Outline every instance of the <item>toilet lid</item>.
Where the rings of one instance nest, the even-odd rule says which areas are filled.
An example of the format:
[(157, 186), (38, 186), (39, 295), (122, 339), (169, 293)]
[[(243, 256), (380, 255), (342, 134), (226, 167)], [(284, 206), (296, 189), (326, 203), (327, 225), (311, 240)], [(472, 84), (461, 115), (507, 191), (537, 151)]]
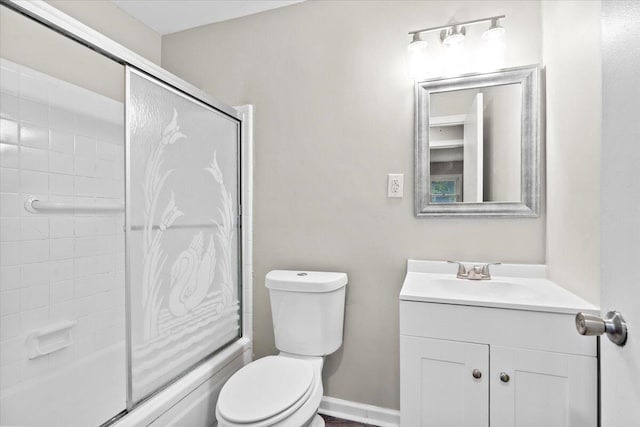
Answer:
[(311, 364), (302, 360), (279, 356), (267, 356), (249, 364), (235, 373), (226, 383), (220, 393), (217, 404), (219, 413), (227, 420), (238, 423), (249, 423), (256, 422), (273, 417), (289, 408), (300, 400), (310, 388), (313, 382), (313, 370)]

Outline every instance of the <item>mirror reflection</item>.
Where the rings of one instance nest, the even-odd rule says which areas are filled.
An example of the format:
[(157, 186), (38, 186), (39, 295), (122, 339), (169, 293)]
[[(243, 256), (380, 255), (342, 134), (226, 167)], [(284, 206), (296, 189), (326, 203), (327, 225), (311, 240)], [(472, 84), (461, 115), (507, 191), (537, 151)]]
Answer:
[(540, 191), (539, 171), (540, 167), (538, 69), (535, 65), (484, 73), (434, 79), (416, 82), (416, 99), (415, 213), (417, 217), (446, 216), (536, 217), (539, 211)]
[(430, 172), (429, 176), (430, 204), (444, 204), (464, 202), (518, 202), (522, 200), (521, 189), (521, 164), (522, 88), (520, 83), (500, 85), (431, 93), (429, 101), (429, 127), (428, 131)]

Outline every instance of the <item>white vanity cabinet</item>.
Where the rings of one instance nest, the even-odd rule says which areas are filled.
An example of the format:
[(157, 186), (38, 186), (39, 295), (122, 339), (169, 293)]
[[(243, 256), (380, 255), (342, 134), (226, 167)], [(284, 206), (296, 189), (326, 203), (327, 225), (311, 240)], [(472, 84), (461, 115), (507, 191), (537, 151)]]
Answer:
[[(409, 284), (406, 278), (400, 297), (400, 315), (401, 427), (597, 427), (597, 338), (580, 336), (575, 330), (574, 311), (595, 311), (595, 307), (578, 299), (575, 307), (545, 306), (538, 311), (529, 305), (523, 310), (513, 303), (499, 303), (489, 298), (486, 307), (468, 300), (452, 299), (448, 301), (428, 291), (428, 285), (420, 286), (415, 276)], [(419, 281), (426, 281), (428, 275), (418, 276)], [(528, 305), (532, 300), (531, 296), (526, 300)]]
[[(401, 425), (405, 427), (597, 427), (597, 372), (596, 339), (578, 336), (575, 331), (573, 316), (510, 310), (403, 301), (400, 308)], [(510, 344), (504, 329), (514, 329), (524, 336)], [(526, 343), (528, 334), (542, 334), (549, 342), (537, 338)], [(546, 322), (537, 323), (543, 317), (552, 317)]]

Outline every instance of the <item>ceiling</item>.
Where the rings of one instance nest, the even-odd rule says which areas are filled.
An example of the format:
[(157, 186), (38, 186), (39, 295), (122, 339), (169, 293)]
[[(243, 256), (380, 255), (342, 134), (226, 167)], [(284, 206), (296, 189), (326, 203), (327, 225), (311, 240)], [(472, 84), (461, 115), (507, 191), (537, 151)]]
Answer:
[(304, 0), (177, 0), (111, 0), (120, 8), (162, 35), (168, 34), (207, 24), (228, 20), (290, 5), (304, 1)]

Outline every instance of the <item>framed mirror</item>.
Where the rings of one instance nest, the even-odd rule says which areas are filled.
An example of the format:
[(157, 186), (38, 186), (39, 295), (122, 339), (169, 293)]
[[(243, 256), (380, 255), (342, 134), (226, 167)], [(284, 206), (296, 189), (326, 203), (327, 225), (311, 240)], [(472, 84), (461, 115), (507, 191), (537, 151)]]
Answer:
[(416, 110), (415, 147), (415, 216), (505, 216), (534, 217), (539, 215), (540, 193), (540, 165), (538, 69), (535, 65), (486, 73), (416, 82), (415, 89)]

